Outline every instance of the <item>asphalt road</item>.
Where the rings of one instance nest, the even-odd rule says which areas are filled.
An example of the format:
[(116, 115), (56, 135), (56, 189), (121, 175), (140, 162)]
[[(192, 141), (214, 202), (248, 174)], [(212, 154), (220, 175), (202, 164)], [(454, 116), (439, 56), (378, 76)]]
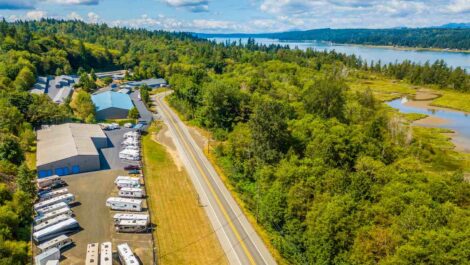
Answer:
[[(162, 93), (156, 95), (154, 99), (158, 107), (157, 109), (164, 121), (169, 127), (171, 134), (182, 160), (199, 194), (200, 203), (204, 206), (214, 229), (228, 259), (231, 264), (277, 264), (261, 239), (251, 225), (223, 183), (213, 167), (204, 154), (192, 138), (185, 125), (179, 118), (166, 104), (163, 99), (169, 93)], [(213, 264), (218, 264), (216, 259)]]

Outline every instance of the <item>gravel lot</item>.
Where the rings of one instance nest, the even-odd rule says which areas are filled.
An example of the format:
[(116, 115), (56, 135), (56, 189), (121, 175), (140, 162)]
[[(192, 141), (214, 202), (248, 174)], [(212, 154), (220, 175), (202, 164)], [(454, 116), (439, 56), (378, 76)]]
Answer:
[[(84, 264), (84, 260), (86, 255), (86, 244), (94, 242), (101, 242), (112, 241), (114, 251), (116, 251), (117, 244), (127, 242), (143, 264), (152, 264), (153, 256), (152, 250), (153, 246), (151, 233), (142, 234), (120, 233), (115, 233), (112, 218), (115, 213), (105, 206), (105, 202), (108, 197), (117, 195), (117, 190), (113, 182), (116, 176), (121, 175), (127, 175), (127, 172), (122, 170), (106, 170), (69, 176), (63, 178), (68, 184), (68, 188), (71, 193), (75, 194), (78, 205), (72, 208), (76, 218), (81, 226), (82, 230), (71, 237), (76, 245), (62, 253), (65, 258), (60, 264)], [(145, 202), (143, 208), (147, 208)]]

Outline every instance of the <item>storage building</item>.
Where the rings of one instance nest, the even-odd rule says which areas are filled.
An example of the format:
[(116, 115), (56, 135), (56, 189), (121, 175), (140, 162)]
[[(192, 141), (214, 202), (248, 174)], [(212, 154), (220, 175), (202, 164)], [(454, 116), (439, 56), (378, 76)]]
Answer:
[(37, 168), (39, 178), (47, 177), (55, 174), (60, 176), (98, 170), (100, 169), (100, 162), (98, 149), (107, 147), (108, 143), (107, 137), (99, 125), (71, 123), (57, 125), (48, 127), (37, 132)]
[(152, 79), (148, 79), (139, 81), (135, 81), (127, 83), (127, 85), (129, 85), (133, 87), (139, 87), (145, 85), (146, 85), (151, 88), (155, 88), (166, 87), (167, 85), (167, 83), (165, 79), (161, 78), (150, 78)]
[(120, 119), (127, 118), (129, 110), (133, 108), (134, 106), (130, 97), (128, 94), (120, 93), (112, 91), (108, 91), (98, 94), (92, 95), (92, 100), (96, 108), (96, 117), (98, 120), (115, 119)]

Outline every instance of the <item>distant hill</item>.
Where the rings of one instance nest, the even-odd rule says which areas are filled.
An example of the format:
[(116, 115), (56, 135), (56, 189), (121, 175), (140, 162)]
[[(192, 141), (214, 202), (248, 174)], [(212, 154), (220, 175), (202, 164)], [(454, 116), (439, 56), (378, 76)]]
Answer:
[(469, 24), (449, 24), (436, 28), (404, 28), (382, 29), (330, 29), (330, 28), (301, 31), (294, 31), (274, 33), (248, 34), (207, 34), (195, 33), (196, 36), (204, 38), (220, 37), (231, 38), (270, 38), (284, 40), (308, 40), (329, 41), (337, 43), (396, 46), (426, 48), (434, 48), (470, 50), (470, 29)]

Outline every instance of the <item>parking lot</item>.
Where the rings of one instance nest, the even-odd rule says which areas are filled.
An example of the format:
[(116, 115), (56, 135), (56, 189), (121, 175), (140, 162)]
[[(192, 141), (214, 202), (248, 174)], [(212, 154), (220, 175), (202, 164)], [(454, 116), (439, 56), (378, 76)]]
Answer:
[(139, 164), (139, 162), (133, 161), (127, 161), (119, 159), (119, 153), (122, 149), (121, 144), (124, 139), (123, 138), (124, 133), (131, 131), (133, 129), (124, 128), (119, 129), (104, 131), (108, 138), (108, 148), (100, 149), (100, 157), (101, 169), (105, 170), (108, 169), (123, 169), (126, 165), (135, 164)]
[[(111, 241), (115, 252), (117, 244), (124, 243), (128, 243), (136, 255), (141, 260), (141, 264), (153, 264), (153, 243), (151, 233), (115, 233), (112, 217), (116, 212), (109, 209), (105, 204), (107, 198), (111, 196), (117, 196), (117, 189), (114, 184), (114, 179), (119, 175), (127, 175), (127, 172), (123, 170), (104, 170), (100, 171), (67, 176), (63, 178), (67, 183), (69, 191), (75, 195), (77, 203), (72, 209), (76, 218), (80, 225), (81, 231), (71, 236), (75, 245), (61, 254), (65, 259), (61, 261), (61, 264), (84, 264), (84, 260), (86, 255), (86, 247), (88, 243), (99, 242), (99, 243)], [(144, 209), (148, 208), (144, 200)]]

